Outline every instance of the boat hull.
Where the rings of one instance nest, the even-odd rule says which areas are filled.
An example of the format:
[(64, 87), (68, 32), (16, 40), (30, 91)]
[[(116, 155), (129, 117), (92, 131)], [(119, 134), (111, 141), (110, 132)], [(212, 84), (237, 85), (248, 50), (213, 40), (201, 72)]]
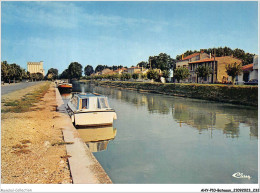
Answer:
[(118, 118), (117, 117), (115, 111), (94, 111), (90, 112), (86, 112), (74, 113), (75, 114), (71, 116), (74, 116), (73, 119), (75, 126), (100, 126), (111, 125), (113, 124), (113, 120)]

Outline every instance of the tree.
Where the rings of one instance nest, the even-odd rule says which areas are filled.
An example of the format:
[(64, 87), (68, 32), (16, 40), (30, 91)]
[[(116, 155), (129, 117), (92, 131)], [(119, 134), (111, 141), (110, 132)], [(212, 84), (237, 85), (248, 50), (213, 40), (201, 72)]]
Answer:
[(149, 71), (148, 69), (147, 76), (148, 79), (158, 81), (160, 77), (158, 72), (156, 70), (152, 69), (150, 69)]
[(87, 65), (84, 69), (84, 72), (85, 76), (89, 76), (94, 73), (94, 70), (92, 66), (91, 65)]
[(169, 78), (170, 74), (170, 71), (168, 70), (163, 70), (162, 73), (162, 77), (167, 78)]
[(176, 68), (174, 71), (174, 78), (176, 78), (179, 83), (181, 79), (182, 80), (187, 79), (190, 74), (188, 69), (184, 67), (179, 67), (181, 68)]
[(148, 68), (148, 63), (144, 61), (140, 62), (136, 65), (139, 67)]
[(58, 70), (54, 68), (50, 68), (47, 73), (46, 76), (47, 79), (50, 80), (57, 79), (58, 77)]
[(77, 62), (72, 62), (69, 66), (68, 68), (68, 72), (69, 78), (73, 79), (74, 78), (79, 79), (82, 75), (82, 65)]
[(242, 71), (241, 65), (239, 65), (241, 64), (237, 65), (236, 61), (234, 64), (230, 64), (226, 65), (226, 68), (225, 66), (227, 74), (232, 77), (232, 83), (234, 86), (234, 81), (236, 76), (240, 75)]
[(132, 76), (133, 79), (137, 80), (139, 78), (139, 74), (137, 73), (133, 73)]
[(39, 82), (39, 80), (43, 80), (44, 78), (43, 74), (39, 72), (36, 73), (36, 78)]
[(147, 74), (141, 74), (141, 78), (145, 80), (147, 79)]
[(129, 80), (131, 78), (131, 74), (127, 73), (124, 73), (120, 75), (120, 79), (123, 80)]
[(95, 69), (95, 73), (100, 72), (105, 69), (110, 67), (106, 66), (108, 65), (98, 65)]
[(163, 70), (167, 70), (174, 69), (176, 64), (176, 61), (170, 57), (170, 55), (165, 54), (167, 53), (161, 53), (157, 56), (150, 56), (149, 59), (149, 67), (151, 67), (153, 69), (159, 69), (163, 71)]
[(65, 69), (61, 74), (59, 78), (62, 79), (68, 79), (69, 77), (69, 73), (68, 69)]
[(14, 79), (14, 84), (15, 82), (15, 80), (21, 80), (22, 78), (22, 68), (18, 65), (14, 63), (15, 64), (10, 64), (9, 73), (10, 79)]
[(4, 61), (2, 62), (1, 63), (1, 79), (3, 82), (3, 83), (9, 79), (9, 69), (10, 67), (8, 63), (6, 62), (8, 61)]
[(212, 69), (208, 66), (198, 66), (198, 67), (195, 72), (196, 72), (197, 76), (197, 77), (206, 78), (212, 73)]

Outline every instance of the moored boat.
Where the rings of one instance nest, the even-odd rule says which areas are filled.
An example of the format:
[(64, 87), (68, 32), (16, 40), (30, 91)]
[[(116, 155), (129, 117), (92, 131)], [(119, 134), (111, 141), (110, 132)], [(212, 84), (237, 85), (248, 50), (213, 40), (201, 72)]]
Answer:
[(67, 109), (72, 121), (75, 126), (98, 126), (111, 125), (113, 124), (113, 120), (117, 119), (117, 116), (115, 110), (109, 107), (108, 100), (106, 96), (97, 94), (95, 93), (73, 93), (72, 97), (69, 101), (67, 105)]
[(67, 91), (71, 92), (72, 90), (72, 84), (66, 82), (62, 82), (57, 85), (57, 86), (60, 92), (69, 92)]

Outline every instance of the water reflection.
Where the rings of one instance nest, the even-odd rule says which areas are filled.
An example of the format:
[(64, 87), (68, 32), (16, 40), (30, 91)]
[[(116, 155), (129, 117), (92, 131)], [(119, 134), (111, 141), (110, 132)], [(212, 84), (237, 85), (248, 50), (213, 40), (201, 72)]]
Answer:
[[(258, 123), (257, 109), (243, 106), (225, 104), (207, 101), (148, 93), (142, 93), (138, 92), (105, 87), (98, 87), (87, 84), (76, 84), (75, 91), (81, 92), (83, 88), (88, 92), (97, 92), (108, 96), (110, 104), (116, 111), (118, 115), (118, 120), (114, 122), (114, 126), (120, 131), (114, 134), (117, 138), (113, 138), (113, 129), (110, 127), (110, 137), (103, 137), (103, 139), (85, 139), (89, 147), (94, 151), (106, 149), (105, 151), (94, 153), (94, 155), (109, 175), (114, 183), (145, 183), (158, 184), (163, 183), (184, 184), (218, 184), (257, 183), (258, 169), (257, 165)], [(233, 178), (231, 174), (240, 171), (253, 177), (250, 180)], [(82, 136), (81, 138), (94, 136), (90, 133)], [(103, 135), (105, 131), (99, 131)], [(108, 142), (110, 147), (107, 148)]]
[(109, 141), (114, 139), (116, 135), (117, 130), (111, 126), (109, 127), (90, 128), (81, 128), (76, 130), (78, 131), (82, 140), (86, 143), (89, 148), (91, 152), (96, 152), (106, 150), (108, 145)]
[(149, 113), (154, 114), (154, 113), (165, 114), (172, 114), (173, 119), (177, 121), (181, 127), (185, 124), (197, 129), (201, 134), (203, 131), (222, 130), (225, 137), (237, 138), (240, 134), (240, 125), (243, 124), (250, 127), (250, 136), (254, 137), (258, 137), (258, 116), (257, 109), (252, 107), (241, 106), (226, 104), (194, 99), (190, 99), (178, 97), (172, 97), (155, 94), (147, 93), (140, 93), (133, 91), (114, 89), (116, 88), (111, 89), (106, 87), (94, 87), (89, 84), (77, 84), (75, 88), (77, 91), (81, 91), (83, 87), (87, 90), (91, 92), (96, 92), (104, 94), (109, 96), (118, 100), (124, 101), (128, 103), (131, 103), (135, 106), (146, 106)]

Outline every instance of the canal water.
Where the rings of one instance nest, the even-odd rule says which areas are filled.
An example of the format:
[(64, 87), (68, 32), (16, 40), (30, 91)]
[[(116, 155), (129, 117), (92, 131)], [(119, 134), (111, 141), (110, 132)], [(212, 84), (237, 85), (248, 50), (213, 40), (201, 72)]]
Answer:
[[(108, 96), (109, 100), (110, 106), (115, 109), (118, 118), (111, 127), (93, 128), (82, 128), (78, 130), (82, 138), (115, 184), (191, 184), (225, 184), (258, 183), (258, 109), (249, 107), (200, 100), (148, 93), (142, 93), (135, 91), (122, 90), (113, 88), (99, 87), (88, 84), (73, 83), (73, 91), (82, 92), (96, 92)], [(70, 95), (63, 95), (64, 100), (67, 101)], [(243, 175), (238, 179), (238, 172)]]

